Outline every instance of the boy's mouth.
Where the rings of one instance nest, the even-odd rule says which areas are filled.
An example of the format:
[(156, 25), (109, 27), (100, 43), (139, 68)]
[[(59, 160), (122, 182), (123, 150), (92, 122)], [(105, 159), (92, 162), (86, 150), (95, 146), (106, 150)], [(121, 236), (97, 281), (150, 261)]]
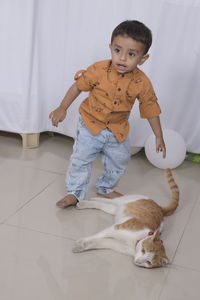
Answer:
[(122, 71), (126, 70), (127, 66), (126, 68), (126, 65), (120, 64), (116, 64), (118, 70)]

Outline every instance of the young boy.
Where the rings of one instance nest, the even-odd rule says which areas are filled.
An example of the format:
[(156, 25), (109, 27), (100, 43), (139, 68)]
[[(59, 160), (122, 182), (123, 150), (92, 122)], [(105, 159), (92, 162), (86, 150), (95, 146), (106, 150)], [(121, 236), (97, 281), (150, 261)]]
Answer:
[(165, 158), (166, 152), (161, 126), (159, 118), (160, 110), (151, 82), (148, 78), (137, 66), (142, 64), (148, 59), (149, 55), (147, 54), (152, 42), (152, 37), (151, 32), (143, 23), (136, 21), (124, 21), (115, 28), (112, 34), (110, 47), (112, 59), (98, 62), (92, 65), (86, 70), (82, 70), (76, 73), (75, 77), (75, 81), (66, 94), (59, 107), (49, 114), (54, 126), (65, 119), (67, 110), (72, 103), (82, 91), (89, 91), (89, 95), (82, 103), (79, 108), (80, 116), (78, 127), (77, 136), (74, 145), (69, 168), (66, 180), (66, 184), (68, 193), (66, 197), (56, 203), (58, 206), (64, 208), (75, 204), (79, 201), (84, 199), (87, 189), (91, 172), (92, 164), (99, 152), (101, 154), (104, 167), (103, 174), (96, 180), (96, 187), (98, 195), (108, 198), (114, 198), (123, 195), (113, 190), (114, 188), (125, 171), (131, 154), (128, 136), (129, 128), (128, 118), (131, 110), (136, 98), (138, 98), (141, 117), (148, 119), (156, 138), (156, 152), (162, 151)]

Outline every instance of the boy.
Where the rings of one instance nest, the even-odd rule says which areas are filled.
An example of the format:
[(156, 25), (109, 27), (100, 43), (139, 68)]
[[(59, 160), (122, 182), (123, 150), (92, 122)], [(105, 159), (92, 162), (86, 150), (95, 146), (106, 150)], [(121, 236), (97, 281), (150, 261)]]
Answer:
[(57, 206), (64, 208), (72, 205), (76, 205), (77, 202), (84, 199), (86, 193), (92, 166), (97, 154), (101, 154), (104, 167), (103, 174), (96, 180), (96, 187), (98, 195), (108, 198), (114, 198), (123, 195), (113, 190), (114, 188), (125, 171), (131, 154), (128, 136), (129, 128), (128, 118), (136, 97), (139, 101), (140, 114), (142, 118), (147, 118), (156, 137), (156, 151), (162, 151), (165, 158), (166, 152), (161, 126), (159, 118), (160, 110), (153, 88), (149, 79), (137, 66), (142, 64), (148, 59), (149, 55), (147, 54), (152, 42), (152, 37), (151, 32), (143, 23), (136, 21), (124, 21), (115, 28), (112, 34), (110, 47), (112, 59), (98, 62), (92, 65), (86, 70), (82, 70), (76, 73), (75, 78), (75, 82), (69, 89), (59, 107), (49, 114), (54, 126), (58, 126), (59, 122), (63, 121), (66, 116), (67, 109), (82, 91), (89, 91), (89, 96), (82, 103), (79, 108), (80, 116), (78, 127), (77, 136), (74, 145), (67, 177), (66, 184), (68, 193), (66, 197), (57, 202)]

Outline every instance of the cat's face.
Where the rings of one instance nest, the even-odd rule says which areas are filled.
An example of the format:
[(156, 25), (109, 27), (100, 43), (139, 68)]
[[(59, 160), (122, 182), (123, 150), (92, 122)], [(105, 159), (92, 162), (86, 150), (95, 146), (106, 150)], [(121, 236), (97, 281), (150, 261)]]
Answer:
[(136, 265), (143, 267), (150, 268), (161, 267), (166, 265), (169, 261), (166, 255), (162, 240), (160, 240), (160, 236), (159, 233), (155, 233), (155, 234), (142, 240), (137, 243), (135, 251), (135, 257), (134, 261)]

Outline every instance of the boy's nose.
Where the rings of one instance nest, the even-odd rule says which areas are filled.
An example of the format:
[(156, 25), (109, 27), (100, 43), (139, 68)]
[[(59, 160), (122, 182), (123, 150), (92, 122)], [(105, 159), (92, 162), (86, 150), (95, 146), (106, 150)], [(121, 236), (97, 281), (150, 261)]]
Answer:
[(122, 53), (120, 57), (121, 62), (122, 61), (125, 61), (126, 59), (126, 55)]

